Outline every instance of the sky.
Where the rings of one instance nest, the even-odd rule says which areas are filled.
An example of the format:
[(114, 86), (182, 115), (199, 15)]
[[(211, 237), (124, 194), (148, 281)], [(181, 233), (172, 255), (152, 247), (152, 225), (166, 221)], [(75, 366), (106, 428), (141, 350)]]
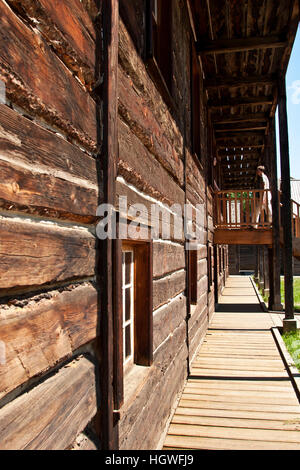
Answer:
[[(300, 29), (298, 26), (298, 32), (294, 44), (286, 76), (287, 98), (288, 121), (289, 139), (290, 163), (290, 169), (291, 177), (298, 179), (300, 179)], [(278, 174), (280, 177), (280, 161), (278, 156)], [(279, 150), (279, 144), (277, 144), (277, 153)], [(277, 128), (277, 138), (278, 136), (278, 126)]]

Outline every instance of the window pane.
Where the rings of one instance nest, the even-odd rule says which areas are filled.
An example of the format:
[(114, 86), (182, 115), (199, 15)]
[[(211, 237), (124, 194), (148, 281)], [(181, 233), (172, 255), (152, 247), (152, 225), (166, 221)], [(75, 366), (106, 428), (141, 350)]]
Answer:
[(126, 321), (130, 320), (131, 314), (131, 288), (127, 288), (125, 291), (125, 321)]
[(132, 282), (131, 275), (131, 269), (132, 257), (133, 253), (131, 252), (125, 252), (125, 284), (129, 284)]
[(131, 325), (128, 325), (125, 329), (125, 359), (129, 357), (131, 354)]

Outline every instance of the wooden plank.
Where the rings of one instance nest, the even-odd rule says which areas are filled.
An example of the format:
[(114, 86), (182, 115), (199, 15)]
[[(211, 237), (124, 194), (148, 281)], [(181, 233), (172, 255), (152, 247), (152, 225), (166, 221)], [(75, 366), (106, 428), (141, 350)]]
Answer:
[(225, 427), (219, 427), (195, 425), (171, 424), (169, 430), (170, 434), (175, 435), (198, 436), (217, 438), (227, 438), (243, 440), (270, 442), (277, 442), (294, 443), (300, 450), (299, 433), (298, 431), (267, 430), (261, 429), (252, 429)]
[(189, 407), (179, 406), (176, 410), (176, 416), (184, 415), (185, 416), (209, 417), (220, 418), (248, 419), (250, 420), (253, 419), (262, 421), (262, 425), (265, 420), (277, 421), (287, 425), (298, 424), (300, 417), (300, 413), (294, 412), (283, 412), (259, 410), (256, 411), (252, 410), (243, 410), (237, 409), (231, 410), (227, 409), (224, 411), (223, 409), (199, 407)]
[(75, 436), (82, 432), (97, 410), (95, 375), (95, 367), (91, 360), (85, 357), (81, 357), (61, 369), (54, 375), (2, 408), (0, 412), (0, 450), (63, 450), (72, 444)]
[(269, 392), (275, 392), (279, 394), (279, 395), (283, 393), (289, 395), (294, 393), (291, 388), (287, 378), (287, 385), (284, 385), (284, 382), (280, 382), (282, 383), (268, 381), (264, 382), (258, 380), (253, 382), (249, 381), (237, 381), (232, 380), (228, 382), (220, 380), (211, 380), (205, 379), (201, 380), (193, 379), (189, 379), (187, 386), (191, 388), (200, 389), (204, 391), (213, 390), (226, 391), (239, 391), (264, 393)]
[(46, 40), (54, 49), (60, 58), (78, 77), (81, 81), (91, 89), (94, 81), (94, 77), (96, 53), (96, 41), (94, 25), (87, 11), (80, 0), (66, 0), (63, 2), (56, 0), (49, 2), (46, 0), (9, 0), (7, 3), (13, 7), (23, 17), (33, 25), (38, 23), (40, 32)]
[[(90, 96), (66, 68), (40, 35), (28, 28), (13, 12), (4, 1), (0, 3), (0, 11), (1, 25), (0, 32), (0, 55), (1, 61), (0, 76), (6, 85), (6, 94), (8, 99), (38, 116), (42, 117), (48, 122), (60, 128), (71, 137), (80, 141), (82, 145), (92, 150), (96, 148), (95, 144), (97, 139), (96, 118), (96, 105)], [(30, 67), (24, 67), (23, 63), (30, 63)]]
[(95, 255), (95, 238), (87, 229), (73, 229), (60, 227), (54, 224), (34, 223), (23, 220), (21, 221), (2, 219), (0, 235), (1, 249), (0, 272), (0, 288), (2, 295), (7, 293), (4, 289), (19, 288), (52, 283), (76, 278), (82, 278), (94, 275)]
[(255, 357), (253, 354), (252, 358), (236, 358), (224, 357), (220, 358), (214, 357), (212, 358), (199, 356), (193, 363), (195, 367), (200, 366), (204, 364), (207, 366), (209, 365), (213, 365), (217, 367), (223, 365), (224, 367), (229, 366), (235, 366), (246, 367), (250, 366), (255, 365), (260, 367), (262, 365), (268, 367), (274, 367), (280, 370), (284, 369), (282, 361), (280, 357), (273, 359), (260, 358), (260, 357), (257, 353)]
[(252, 37), (242, 38), (237, 38), (214, 40), (209, 43), (201, 41), (201, 43), (197, 43), (197, 50), (198, 54), (204, 55), (209, 54), (220, 54), (238, 52), (253, 50), (258, 50), (270, 48), (279, 48), (286, 47), (287, 43), (282, 37), (273, 35), (275, 36)]
[(164, 445), (164, 449), (168, 450), (173, 449), (190, 449), (217, 450), (296, 450), (299, 446), (294, 443), (277, 443), (270, 442), (259, 443), (259, 441), (223, 439), (218, 439), (202, 437), (187, 436), (168, 436)]
[(207, 395), (199, 393), (193, 389), (193, 391), (184, 389), (185, 390), (182, 396), (182, 400), (193, 400), (197, 402), (208, 401), (211, 403), (217, 402), (220, 403), (231, 403), (240, 404), (238, 403), (254, 404), (259, 407), (260, 404), (272, 404), (275, 410), (277, 405), (285, 405), (287, 402), (291, 405), (297, 406), (299, 403), (295, 395), (290, 395), (288, 399), (285, 397), (277, 397), (273, 396), (269, 393), (262, 396), (253, 394), (247, 395), (240, 392), (236, 395), (232, 394), (228, 395), (225, 394), (221, 395), (215, 395), (211, 394)]
[(214, 233), (214, 243), (219, 244), (241, 245), (242, 244), (247, 245), (251, 244), (258, 245), (272, 245), (272, 231), (267, 229), (261, 230), (255, 230), (239, 229), (235, 230), (225, 229), (219, 229), (217, 228)]
[(289, 421), (270, 420), (260, 419), (262, 420), (247, 418), (242, 419), (240, 418), (216, 417), (212, 416), (199, 416), (179, 414), (175, 414), (172, 421), (175, 424), (197, 425), (204, 426), (216, 426), (241, 428), (252, 429), (278, 430), (287, 431), (299, 431), (300, 427), (300, 419), (291, 420)]
[(227, 410), (238, 411), (247, 411), (275, 413), (280, 413), (299, 414), (299, 405), (282, 405), (264, 404), (246, 403), (214, 402), (202, 400), (190, 400), (181, 398), (179, 406), (186, 408), (206, 409), (215, 410), (223, 410), (223, 414), (226, 414)]
[(236, 390), (235, 387), (228, 389), (222, 387), (206, 388), (204, 384), (199, 384), (198, 386), (194, 383), (191, 384), (187, 382), (184, 393), (192, 394), (205, 395), (222, 396), (247, 397), (247, 396), (251, 397), (258, 396), (256, 397), (266, 398), (266, 396), (270, 397), (270, 402), (272, 398), (279, 399), (290, 397), (293, 401), (296, 397), (292, 389), (287, 389), (287, 391), (278, 391), (277, 389), (273, 391), (268, 390), (268, 394), (266, 394), (266, 390), (245, 390), (241, 391), (240, 389)]
[(0, 337), (5, 344), (6, 362), (0, 369), (0, 398), (29, 379), (54, 367), (61, 360), (71, 356), (74, 350), (96, 338), (97, 318), (97, 303), (98, 295), (93, 285), (83, 285), (64, 292), (55, 291), (22, 301), (14, 301), (18, 306), (0, 311)]

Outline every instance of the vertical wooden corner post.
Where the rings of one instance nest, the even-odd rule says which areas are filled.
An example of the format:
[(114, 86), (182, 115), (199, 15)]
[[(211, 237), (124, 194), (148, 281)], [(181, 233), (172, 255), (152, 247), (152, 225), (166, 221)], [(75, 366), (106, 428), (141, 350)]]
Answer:
[[(104, 240), (98, 240), (98, 251), (96, 272), (100, 298), (100, 316), (97, 349), (100, 365), (99, 377), (100, 387), (100, 409), (96, 419), (96, 423), (100, 437), (102, 450), (113, 450), (118, 448), (117, 426), (114, 426), (114, 339), (115, 275), (115, 241), (108, 238)], [(99, 157), (99, 169), (103, 183), (104, 202), (113, 206), (115, 202), (115, 186), (118, 152), (118, 133), (117, 124), (118, 120), (117, 93), (118, 49), (119, 0), (102, 0), (102, 22), (101, 26), (103, 45), (103, 84), (101, 88), (101, 95), (103, 106), (103, 113), (101, 113), (101, 124), (103, 128), (103, 140), (101, 144), (101, 153)]]
[(285, 331), (294, 330), (297, 328), (297, 323), (294, 317), (293, 277), (292, 227), (291, 189), (290, 184), (290, 172), (289, 151), (288, 128), (285, 78), (281, 77), (278, 82), (278, 100), (279, 120), (280, 142), (281, 177), (282, 206), (283, 222), (283, 241), (284, 263), (285, 304), (285, 317), (283, 321), (283, 327)]
[(277, 156), (276, 139), (276, 131), (275, 118), (272, 118), (270, 122), (270, 131), (268, 137), (269, 163), (270, 169), (270, 184), (272, 195), (272, 242), (273, 240), (272, 248), (269, 249), (270, 287), (269, 310), (282, 311), (283, 307), (281, 303), (280, 286), (281, 257), (280, 242), (280, 218), (279, 214), (280, 206), (278, 188)]

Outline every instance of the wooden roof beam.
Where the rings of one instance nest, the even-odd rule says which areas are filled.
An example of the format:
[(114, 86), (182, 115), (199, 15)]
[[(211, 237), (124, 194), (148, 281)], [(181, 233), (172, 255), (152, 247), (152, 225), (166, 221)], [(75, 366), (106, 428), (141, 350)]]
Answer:
[(276, 77), (272, 75), (267, 75), (263, 76), (261, 75), (242, 77), (225, 77), (221, 75), (208, 79), (204, 79), (204, 87), (209, 90), (209, 89), (230, 88), (236, 88), (244, 86), (251, 86), (262, 85), (267, 86), (265, 85), (275, 86), (277, 83)]
[(224, 150), (220, 150), (219, 149), (218, 154), (220, 157), (235, 156), (237, 157), (243, 155), (244, 157), (247, 156), (254, 156), (260, 153), (255, 149), (248, 150), (250, 149), (246, 146), (242, 146), (242, 148), (240, 147), (236, 147), (233, 149), (229, 149), (228, 151)]
[(287, 39), (280, 36), (272, 35), (273, 36), (254, 37), (242, 38), (224, 39), (214, 40), (208, 43), (200, 42), (196, 43), (197, 52), (199, 55), (231, 53), (272, 48), (281, 48), (287, 46)]
[(217, 116), (211, 115), (211, 119), (214, 124), (230, 124), (248, 122), (256, 121), (257, 122), (267, 122), (269, 118), (268, 114), (264, 113), (254, 113), (252, 114), (231, 115), (227, 116)]
[(219, 150), (220, 149), (238, 149), (243, 147), (244, 148), (249, 148), (253, 149), (264, 148), (265, 145), (264, 144), (260, 144), (250, 145), (244, 144), (244, 145), (240, 143), (238, 144), (234, 144), (231, 143), (227, 144), (221, 144), (217, 146)]
[(225, 133), (231, 132), (235, 132), (254, 131), (263, 131), (267, 128), (267, 124), (265, 125), (260, 125), (262, 124), (254, 126), (247, 125), (249, 126), (242, 126), (233, 128), (227, 127), (219, 128), (215, 128), (215, 132), (218, 133), (227, 132)]
[(272, 96), (264, 96), (260, 97), (247, 97), (234, 99), (230, 99), (217, 102), (218, 101), (209, 100), (208, 103), (208, 108), (211, 109), (229, 108), (246, 105), (249, 106), (268, 105), (272, 105), (273, 103), (274, 97)]

